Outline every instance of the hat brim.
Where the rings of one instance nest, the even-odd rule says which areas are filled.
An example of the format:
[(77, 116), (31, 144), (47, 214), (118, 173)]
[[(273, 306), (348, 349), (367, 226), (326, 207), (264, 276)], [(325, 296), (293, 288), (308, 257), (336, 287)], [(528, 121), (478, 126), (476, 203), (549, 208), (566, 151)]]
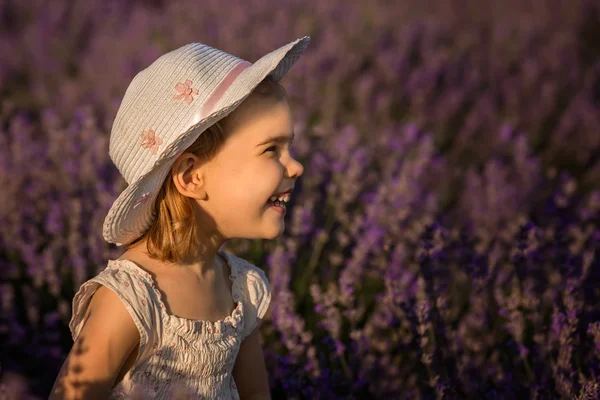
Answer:
[(151, 170), (126, 188), (118, 197), (110, 208), (103, 225), (103, 236), (106, 241), (121, 246), (132, 242), (143, 235), (150, 227), (155, 217), (154, 204), (161, 187), (170, 170), (175, 159), (180, 155), (209, 127), (235, 110), (238, 105), (245, 100), (264, 78), (270, 75), (279, 82), (299, 58), (308, 45), (310, 38), (305, 36), (277, 49), (262, 57), (240, 74), (227, 90), (222, 97), (214, 107), (215, 111), (187, 129), (175, 145), (159, 158)]

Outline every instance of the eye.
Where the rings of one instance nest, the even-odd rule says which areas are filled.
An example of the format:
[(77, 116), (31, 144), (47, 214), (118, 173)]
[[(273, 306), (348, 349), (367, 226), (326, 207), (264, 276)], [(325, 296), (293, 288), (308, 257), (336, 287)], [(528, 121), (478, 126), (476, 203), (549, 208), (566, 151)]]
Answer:
[(271, 146), (265, 150), (265, 152), (274, 151), (278, 150), (277, 149), (277, 147), (275, 146)]

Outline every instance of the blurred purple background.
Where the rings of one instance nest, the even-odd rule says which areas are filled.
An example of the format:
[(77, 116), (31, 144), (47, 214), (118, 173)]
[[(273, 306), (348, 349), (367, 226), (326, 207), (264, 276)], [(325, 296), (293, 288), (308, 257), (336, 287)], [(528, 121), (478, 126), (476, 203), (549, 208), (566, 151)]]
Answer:
[(251, 61), (301, 36), (311, 35), (311, 45), (284, 81), (296, 122), (295, 154), (306, 168), (288, 213), (285, 235), (276, 241), (233, 241), (226, 249), (264, 268), (271, 282), (273, 302), (262, 329), (273, 399), (484, 399), (600, 399), (600, 3), (591, 0), (333, 1), (281, 0), (230, 1), (0, 0), (0, 363), (0, 384), (11, 398), (46, 398), (73, 343), (67, 326), (75, 290), (123, 251), (102, 241), (101, 226), (107, 210), (126, 184), (108, 157), (108, 136), (119, 101), (132, 77), (160, 55), (189, 42), (202, 42)]

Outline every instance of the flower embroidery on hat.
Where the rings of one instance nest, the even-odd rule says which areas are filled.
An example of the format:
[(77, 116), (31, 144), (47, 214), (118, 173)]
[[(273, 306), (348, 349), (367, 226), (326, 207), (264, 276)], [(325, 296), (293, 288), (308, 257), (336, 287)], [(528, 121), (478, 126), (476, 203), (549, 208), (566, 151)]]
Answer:
[(148, 200), (150, 196), (150, 192), (146, 192), (139, 198), (136, 201), (133, 208), (135, 209), (135, 208), (144, 203)]
[(183, 99), (188, 105), (192, 103), (193, 99), (192, 95), (196, 95), (199, 93), (198, 89), (191, 88), (192, 80), (187, 80), (183, 83), (178, 83), (174, 86), (178, 93), (177, 95), (173, 97), (174, 100), (178, 100)]
[(141, 146), (144, 148), (149, 149), (154, 156), (157, 152), (159, 147), (163, 142), (161, 138), (156, 134), (154, 130), (150, 129), (151, 130), (143, 131), (140, 135), (142, 141)]

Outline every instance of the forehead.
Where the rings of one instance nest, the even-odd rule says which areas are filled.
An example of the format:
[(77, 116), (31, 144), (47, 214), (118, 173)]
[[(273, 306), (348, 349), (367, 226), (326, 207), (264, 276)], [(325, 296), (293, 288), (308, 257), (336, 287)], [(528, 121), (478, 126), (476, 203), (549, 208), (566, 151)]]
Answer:
[(284, 100), (280, 101), (259, 101), (243, 102), (236, 111), (232, 125), (229, 129), (227, 141), (231, 146), (252, 144), (254, 142), (254, 146), (269, 137), (275, 135), (290, 134), (293, 127), (293, 121), (288, 102)]

